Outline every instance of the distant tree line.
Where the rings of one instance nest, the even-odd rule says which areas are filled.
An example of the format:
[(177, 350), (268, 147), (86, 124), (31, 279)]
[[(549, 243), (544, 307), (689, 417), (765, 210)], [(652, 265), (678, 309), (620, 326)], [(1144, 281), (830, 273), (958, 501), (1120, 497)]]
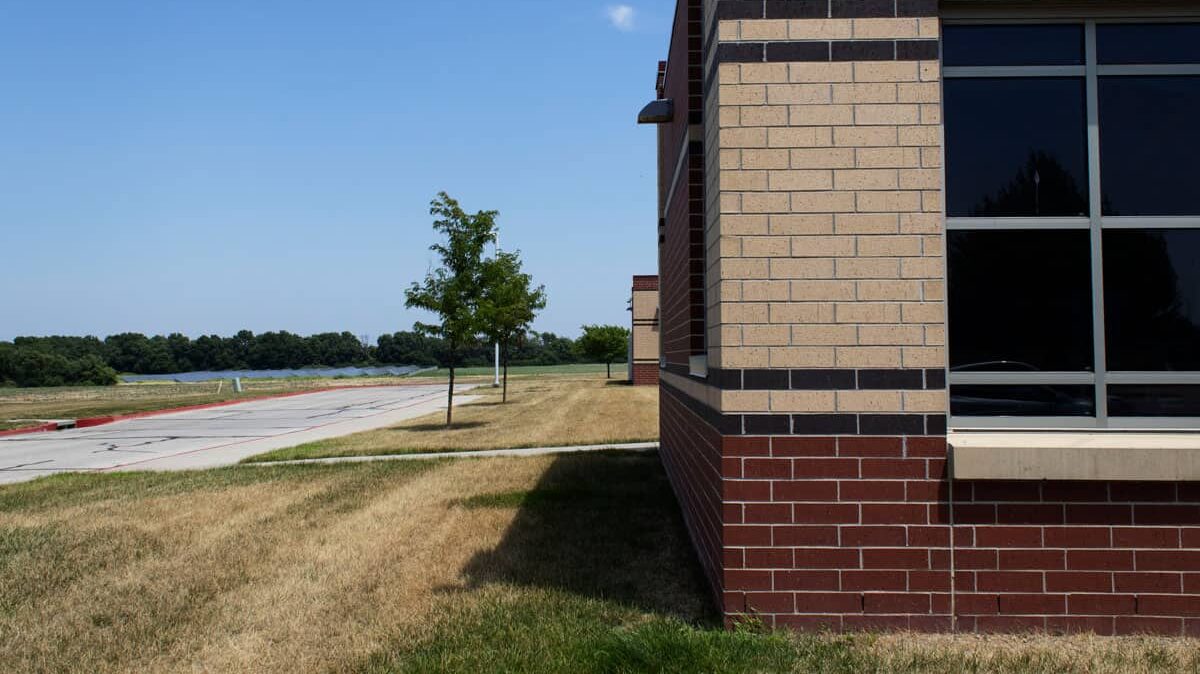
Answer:
[[(16, 337), (12, 342), (0, 342), (0, 385), (34, 386), (105, 385), (117, 382), (117, 373), (157, 374), (238, 369), (252, 370), (385, 365), (448, 366), (450, 356), (442, 339), (408, 330), (380, 336), (374, 345), (350, 332), (316, 334), (305, 337), (285, 331), (256, 334), (245, 329), (230, 337), (207, 335), (193, 339), (181, 334), (147, 336), (140, 333), (124, 333), (101, 339), (91, 336)], [(583, 362), (586, 357), (574, 339), (530, 331), (513, 345), (509, 362), (525, 365), (551, 365)], [(492, 346), (481, 343), (459, 352), (458, 366), (479, 366), (492, 364)]]
[[(451, 360), (445, 343), (441, 338), (428, 336), (413, 330), (380, 336), (373, 350), (376, 363), (447, 367)], [(549, 332), (530, 331), (511, 348), (510, 363), (516, 365), (554, 365), (587, 362), (587, 358), (580, 348), (576, 340)], [(455, 366), (481, 366), (493, 364), (494, 356), (493, 345), (481, 342), (460, 350)]]

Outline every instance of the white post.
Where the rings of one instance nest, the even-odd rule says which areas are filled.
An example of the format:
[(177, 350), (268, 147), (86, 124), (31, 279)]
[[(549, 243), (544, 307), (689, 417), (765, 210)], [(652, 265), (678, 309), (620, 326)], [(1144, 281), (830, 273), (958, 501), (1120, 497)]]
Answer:
[[(493, 387), (500, 387), (500, 348), (497, 341), (494, 345), (494, 378)], [(498, 227), (494, 233), (495, 252), (498, 258), (500, 250)]]
[(493, 387), (500, 387), (500, 354), (499, 345), (497, 342), (494, 346), (495, 358), (495, 373)]

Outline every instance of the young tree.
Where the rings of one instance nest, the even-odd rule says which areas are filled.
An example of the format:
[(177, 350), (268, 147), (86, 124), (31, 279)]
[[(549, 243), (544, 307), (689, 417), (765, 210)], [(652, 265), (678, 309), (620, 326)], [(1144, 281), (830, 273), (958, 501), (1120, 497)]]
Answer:
[(518, 252), (498, 252), (496, 256), (486, 261), (483, 266), (483, 288), (480, 306), (480, 313), (484, 334), (500, 347), (500, 358), (503, 371), (502, 403), (507, 401), (507, 371), (512, 348), (523, 338), (537, 312), (545, 308), (546, 303), (544, 286), (532, 287), (532, 277), (522, 271)]
[(611, 362), (627, 356), (630, 331), (626, 328), (614, 325), (583, 325), (583, 334), (578, 341), (580, 348), (589, 359), (606, 363), (607, 369), (607, 377), (611, 379)]
[(440, 266), (429, 271), (422, 282), (414, 282), (406, 292), (406, 307), (424, 309), (437, 315), (441, 322), (434, 324), (416, 323), (414, 328), (421, 333), (442, 339), (447, 350), (449, 375), (447, 426), (452, 423), (453, 398), (457, 358), (461, 350), (476, 341), (478, 334), (482, 332), (478, 308), (482, 290), (482, 258), (485, 245), (494, 238), (496, 211), (481, 211), (472, 215), (465, 212), (456, 200), (442, 191), (431, 203), (430, 214), (436, 217), (432, 227), (445, 237), (445, 242), (435, 244), (429, 249), (440, 256)]

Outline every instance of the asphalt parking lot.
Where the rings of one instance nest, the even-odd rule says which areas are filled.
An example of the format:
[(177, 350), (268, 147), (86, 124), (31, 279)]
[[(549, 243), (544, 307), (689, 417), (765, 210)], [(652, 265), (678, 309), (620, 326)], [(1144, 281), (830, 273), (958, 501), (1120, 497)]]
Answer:
[[(177, 412), (120, 421), (96, 427), (0, 438), (0, 483), (11, 483), (67, 471), (174, 470), (207, 468), (233, 464), (249, 456), (276, 449), (387, 426), (445, 408), (446, 385), (431, 385), (342, 389), (281, 398), (263, 399), (208, 409)], [(455, 403), (466, 402), (472, 397), (456, 395)]]

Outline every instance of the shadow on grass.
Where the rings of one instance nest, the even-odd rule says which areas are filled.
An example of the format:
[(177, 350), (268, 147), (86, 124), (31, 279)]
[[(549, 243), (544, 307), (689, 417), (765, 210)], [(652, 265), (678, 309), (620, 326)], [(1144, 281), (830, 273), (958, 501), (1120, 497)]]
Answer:
[(481, 495), (458, 503), (467, 508), (519, 508), (515, 518), (497, 548), (474, 556), (463, 571), (470, 589), (497, 583), (556, 590), (593, 598), (614, 601), (641, 610), (696, 623), (715, 624), (717, 617), (686, 534), (676, 501), (656, 453), (630, 453), (615, 451), (561, 456), (554, 461), (533, 490)]
[(396, 431), (439, 432), (449, 430), (456, 430), (476, 428), (486, 426), (488, 422), (478, 421), (470, 421), (466, 422), (455, 422), (448, 426), (443, 422), (428, 423), (415, 425), (393, 427), (388, 430)]
[(608, 386), (632, 386), (633, 382), (627, 379), (615, 379), (613, 380), (606, 380), (605, 385)]

